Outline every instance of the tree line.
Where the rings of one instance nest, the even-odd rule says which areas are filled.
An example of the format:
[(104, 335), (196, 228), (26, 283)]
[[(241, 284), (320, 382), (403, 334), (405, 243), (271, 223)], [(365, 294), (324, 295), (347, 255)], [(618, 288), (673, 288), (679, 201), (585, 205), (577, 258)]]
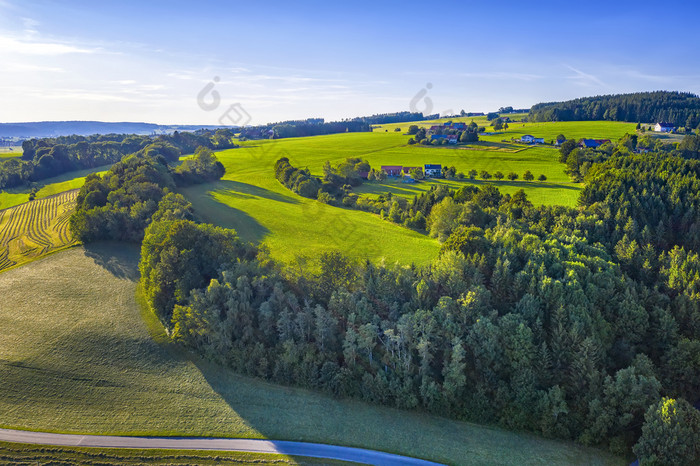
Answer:
[(371, 131), (371, 125), (419, 121), (437, 117), (439, 115), (432, 115), (424, 116), (423, 113), (403, 111), (346, 119), (338, 121), (327, 122), (322, 118), (312, 118), (304, 120), (293, 120), (241, 128), (240, 137), (250, 139), (271, 138), (278, 139), (283, 138), (312, 136), (348, 132), (366, 132)]
[(563, 102), (542, 103), (534, 105), (531, 109), (528, 117), (528, 121), (576, 121), (599, 120), (634, 122), (666, 122), (674, 124), (678, 127), (697, 128), (700, 123), (700, 99), (696, 94), (681, 92), (655, 91), (657, 92), (645, 92), (609, 95), (581, 98)]
[(158, 152), (170, 160), (175, 160), (183, 154), (191, 153), (200, 146), (212, 149), (223, 149), (237, 147), (233, 142), (234, 135), (230, 129), (220, 129), (213, 133), (202, 131), (194, 133), (176, 131), (171, 135), (163, 135), (156, 137), (118, 134), (85, 136), (66, 136), (28, 140), (23, 143), (23, 154), (21, 158), (0, 162), (0, 189), (4, 189), (21, 186), (72, 171), (112, 164), (121, 160), (124, 156), (140, 151), (147, 147), (158, 147)]

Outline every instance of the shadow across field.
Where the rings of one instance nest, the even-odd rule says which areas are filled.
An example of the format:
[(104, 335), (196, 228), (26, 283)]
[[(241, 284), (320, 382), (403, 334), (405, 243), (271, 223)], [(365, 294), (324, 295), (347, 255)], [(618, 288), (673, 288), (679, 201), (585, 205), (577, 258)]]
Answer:
[(215, 184), (215, 190), (222, 194), (229, 196), (245, 199), (263, 198), (279, 202), (294, 204), (300, 204), (299, 200), (293, 197), (274, 192), (264, 188), (250, 184), (229, 180), (221, 180)]
[(138, 264), (140, 255), (138, 251), (138, 246), (134, 245), (125, 245), (124, 243), (110, 242), (99, 242), (84, 245), (85, 255), (90, 258), (98, 265), (108, 271), (117, 278), (125, 279), (136, 282), (139, 278)]
[(217, 199), (218, 196), (231, 196), (246, 199), (253, 199), (261, 197), (289, 203), (299, 203), (294, 198), (284, 199), (288, 197), (268, 190), (247, 184), (228, 180), (224, 180), (213, 184), (202, 184), (185, 188), (180, 191), (192, 204), (196, 215), (203, 221), (221, 227), (235, 230), (243, 241), (258, 243), (271, 232), (246, 212), (232, 207)]

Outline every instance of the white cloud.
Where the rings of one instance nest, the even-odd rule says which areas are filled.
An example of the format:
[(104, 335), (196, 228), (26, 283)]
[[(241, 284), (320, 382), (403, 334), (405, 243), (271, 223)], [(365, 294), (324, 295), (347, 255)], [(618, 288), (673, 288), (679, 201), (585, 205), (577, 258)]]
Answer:
[(65, 73), (66, 71), (64, 68), (41, 65), (33, 63), (12, 62), (8, 62), (4, 64), (4, 70), (11, 72), (42, 72), (61, 73)]
[(66, 43), (45, 41), (23, 40), (8, 36), (0, 36), (0, 50), (2, 55), (33, 55), (50, 56), (70, 54), (90, 54), (98, 51), (101, 49), (80, 47)]

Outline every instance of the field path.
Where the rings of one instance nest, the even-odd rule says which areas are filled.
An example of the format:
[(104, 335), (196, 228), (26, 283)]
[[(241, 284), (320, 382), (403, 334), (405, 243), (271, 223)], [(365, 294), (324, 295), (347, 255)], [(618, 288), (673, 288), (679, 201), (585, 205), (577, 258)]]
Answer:
[(230, 451), (260, 453), (271, 453), (347, 461), (366, 464), (383, 465), (436, 465), (440, 464), (419, 459), (371, 450), (314, 443), (251, 439), (172, 437), (137, 437), (63, 434), (0, 429), (0, 441), (58, 446), (108, 448), (161, 449)]

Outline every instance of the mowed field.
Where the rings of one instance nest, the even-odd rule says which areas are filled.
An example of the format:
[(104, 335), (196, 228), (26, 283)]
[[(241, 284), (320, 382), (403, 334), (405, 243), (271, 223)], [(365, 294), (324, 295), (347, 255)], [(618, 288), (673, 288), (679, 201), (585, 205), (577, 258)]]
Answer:
[(73, 245), (75, 242), (69, 229), (69, 218), (73, 212), (78, 191), (73, 190), (53, 196), (28, 202), (8, 209), (0, 210), (0, 271), (35, 259), (41, 256)]
[[(87, 175), (93, 173), (101, 174), (107, 171), (110, 167), (110, 165), (65, 173), (36, 183), (37, 190), (36, 195), (37, 199), (54, 195), (60, 193), (75, 189), (79, 189), (84, 183)], [(28, 187), (23, 187), (4, 191), (0, 189), (0, 209), (4, 209), (28, 202), (31, 189)]]
[(62, 432), (91, 433), (214, 436), (302, 440), (370, 448), (426, 458), (452, 464), (625, 464), (622, 460), (595, 449), (422, 414), (377, 407), (358, 402), (335, 399), (304, 390), (278, 386), (239, 376), (218, 366), (211, 365), (169, 345), (160, 325), (151, 315), (143, 314), (136, 297), (138, 247), (121, 244), (95, 244), (87, 248), (75, 247), (0, 274), (0, 329), (0, 421), (4, 427)]

